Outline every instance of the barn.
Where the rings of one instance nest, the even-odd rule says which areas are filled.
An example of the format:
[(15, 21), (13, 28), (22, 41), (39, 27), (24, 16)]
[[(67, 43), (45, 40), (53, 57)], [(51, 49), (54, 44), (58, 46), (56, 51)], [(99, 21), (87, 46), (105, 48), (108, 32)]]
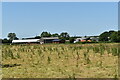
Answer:
[(54, 43), (65, 43), (65, 40), (61, 39), (55, 39), (51, 42)]
[(60, 39), (55, 39), (51, 42), (54, 43), (60, 43)]
[(74, 43), (79, 42), (86, 42), (86, 41), (90, 42), (92, 41), (88, 38), (90, 37), (83, 37), (81, 38), (77, 38), (74, 42)]
[(40, 43), (40, 39), (26, 39), (22, 40), (13, 40), (12, 43), (18, 43), (16, 44), (27, 43)]
[(24, 44), (29, 43), (36, 43), (40, 44), (49, 43), (55, 43), (53, 42), (57, 43), (55, 42), (60, 43), (64, 43), (64, 41), (59, 39), (58, 37), (42, 37), (39, 39), (27, 39), (17, 40), (13, 40), (12, 43), (15, 44), (13, 43), (18, 44), (22, 44), (26, 43)]
[(40, 40), (40, 42), (47, 43), (52, 43), (54, 41), (52, 40), (59, 39), (58, 37), (42, 37)]

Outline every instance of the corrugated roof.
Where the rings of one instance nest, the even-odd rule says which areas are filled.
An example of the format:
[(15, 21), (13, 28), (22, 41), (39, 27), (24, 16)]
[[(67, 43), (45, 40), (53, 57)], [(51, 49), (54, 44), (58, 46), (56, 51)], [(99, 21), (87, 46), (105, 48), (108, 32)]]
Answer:
[(60, 39), (54, 39), (56, 40), (51, 40), (54, 41), (60, 41)]
[(40, 39), (60, 39), (57, 37), (43, 37)]

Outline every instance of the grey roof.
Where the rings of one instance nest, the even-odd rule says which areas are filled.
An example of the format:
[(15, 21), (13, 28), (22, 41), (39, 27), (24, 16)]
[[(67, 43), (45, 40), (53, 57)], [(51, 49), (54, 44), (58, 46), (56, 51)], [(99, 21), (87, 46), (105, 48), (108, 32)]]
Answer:
[(54, 41), (60, 41), (60, 39), (53, 39), (55, 40), (51, 40)]
[(60, 39), (57, 37), (43, 37), (40, 39)]

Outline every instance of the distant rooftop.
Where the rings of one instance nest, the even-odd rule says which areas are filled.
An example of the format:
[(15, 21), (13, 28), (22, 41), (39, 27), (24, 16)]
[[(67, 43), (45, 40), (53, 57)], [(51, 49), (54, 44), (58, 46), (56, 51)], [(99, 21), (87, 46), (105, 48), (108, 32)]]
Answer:
[(41, 39), (60, 39), (57, 37), (41, 37)]

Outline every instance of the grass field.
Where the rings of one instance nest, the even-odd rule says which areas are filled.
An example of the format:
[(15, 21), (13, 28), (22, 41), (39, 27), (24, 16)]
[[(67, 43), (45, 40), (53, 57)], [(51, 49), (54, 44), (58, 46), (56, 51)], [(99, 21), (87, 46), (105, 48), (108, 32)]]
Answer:
[(114, 78), (118, 77), (118, 43), (107, 43), (101, 44), (98, 43), (94, 44), (45, 44), (41, 45), (37, 44), (25, 45), (3, 45), (2, 48), (2, 61), (3, 65), (2, 66), (3, 78)]

